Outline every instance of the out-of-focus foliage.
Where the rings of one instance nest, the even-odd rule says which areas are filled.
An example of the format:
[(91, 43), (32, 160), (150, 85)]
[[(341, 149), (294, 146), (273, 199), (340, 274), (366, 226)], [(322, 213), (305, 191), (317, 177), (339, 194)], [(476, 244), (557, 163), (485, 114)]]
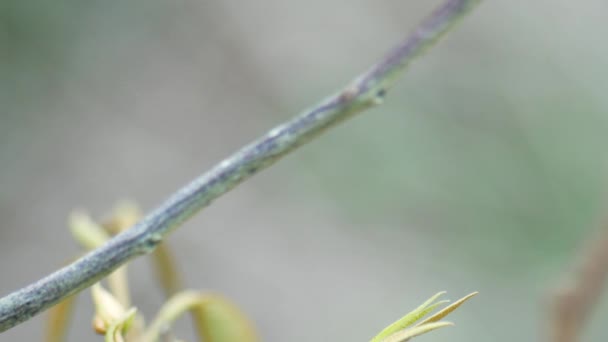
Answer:
[[(171, 328), (174, 322), (190, 310), (200, 340), (207, 342), (258, 342), (257, 334), (249, 320), (238, 307), (222, 296), (210, 293), (180, 290), (168, 299), (148, 326), (144, 324), (143, 316), (130, 304), (130, 294), (125, 265), (112, 273), (107, 280), (111, 291), (106, 290), (100, 283), (93, 285), (91, 289), (95, 310), (92, 322), (94, 331), (105, 336), (105, 342), (129, 342), (180, 341), (172, 336)], [(74, 213), (70, 218), (70, 228), (75, 239), (87, 250), (94, 249), (108, 240), (113, 234), (117, 234), (131, 227), (140, 217), (140, 210), (132, 203), (126, 202), (117, 207), (113, 215), (102, 224), (95, 223), (87, 214), (80, 212)], [(60, 342), (66, 339), (74, 297), (70, 297), (51, 310), (48, 318), (46, 342)], [(165, 244), (162, 251), (164, 257), (152, 259), (160, 270), (158, 274), (163, 278), (176, 277), (175, 266), (171, 261), (170, 253)], [(168, 294), (179, 289), (174, 288), (178, 282), (174, 279), (165, 279), (160, 281)]]

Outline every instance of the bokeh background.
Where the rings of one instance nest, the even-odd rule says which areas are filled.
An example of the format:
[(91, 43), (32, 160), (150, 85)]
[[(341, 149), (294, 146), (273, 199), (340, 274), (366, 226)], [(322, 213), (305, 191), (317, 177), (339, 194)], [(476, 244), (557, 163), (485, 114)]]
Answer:
[[(188, 287), (220, 291), (234, 300), (253, 318), (264, 341), (364, 341), (435, 292), (446, 289), (453, 299), (476, 289), (482, 293), (451, 318), (459, 325), (419, 338), (426, 341), (537, 341), (546, 338), (547, 295), (573, 263), (582, 244), (605, 214), (608, 110), (605, 37), (607, 4), (603, 1), (486, 1), (430, 53), (414, 63), (383, 105), (340, 126), (223, 197), (169, 237)], [(439, 1), (355, 0), (317, 1), (145, 0), (89, 2), (1, 0), (0, 7), (0, 287), (2, 296), (52, 271), (80, 252), (66, 228), (66, 217), (73, 208), (86, 208), (100, 218), (121, 198), (135, 199), (147, 210), (231, 152), (345, 84), (403, 38)], [(135, 302), (149, 318), (163, 301), (146, 260), (136, 260), (130, 270)], [(91, 303), (87, 292), (79, 301), (71, 341), (97, 340), (90, 330)], [(41, 341), (44, 314), (1, 335), (1, 341)], [(584, 340), (599, 341), (608, 338), (603, 318), (608, 312), (608, 303), (603, 301), (587, 327)], [(186, 319), (176, 329), (181, 336), (193, 340)]]

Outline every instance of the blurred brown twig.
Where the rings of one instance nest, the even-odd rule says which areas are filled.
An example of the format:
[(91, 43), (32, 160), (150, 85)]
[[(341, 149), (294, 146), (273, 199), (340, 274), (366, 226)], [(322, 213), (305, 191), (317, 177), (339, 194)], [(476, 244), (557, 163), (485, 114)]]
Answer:
[(605, 285), (608, 274), (608, 218), (602, 222), (601, 228), (583, 247), (581, 251), (581, 259), (574, 269), (567, 275), (567, 279), (551, 294), (550, 303), (550, 342), (575, 342), (580, 340), (580, 336), (585, 323), (597, 303)]

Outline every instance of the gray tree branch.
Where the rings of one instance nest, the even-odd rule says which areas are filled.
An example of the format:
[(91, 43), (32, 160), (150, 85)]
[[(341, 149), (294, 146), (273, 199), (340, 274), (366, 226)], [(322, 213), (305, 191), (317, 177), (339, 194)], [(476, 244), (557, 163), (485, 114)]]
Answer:
[(71, 264), (30, 285), (14, 292), (0, 299), (0, 333), (30, 318), (67, 297), (82, 290), (98, 281), (121, 265), (138, 256), (149, 253), (162, 241), (165, 236), (201, 209), (251, 176), (331, 127), (365, 109), (381, 103), (385, 95), (398, 76), (413, 59), (421, 54), (445, 33), (480, 0), (446, 0), (415, 29), (404, 42), (391, 51), (379, 62), (349, 84), (346, 88), (285, 123), (271, 130), (265, 135), (221, 162), (209, 171), (179, 190), (165, 202), (130, 229), (116, 236), (103, 246), (93, 251)]

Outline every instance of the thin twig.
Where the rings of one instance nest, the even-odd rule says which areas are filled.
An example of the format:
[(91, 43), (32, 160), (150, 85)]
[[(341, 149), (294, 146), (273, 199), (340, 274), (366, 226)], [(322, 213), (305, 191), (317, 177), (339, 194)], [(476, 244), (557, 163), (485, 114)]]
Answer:
[(550, 312), (550, 342), (574, 342), (579, 341), (583, 327), (604, 289), (608, 275), (608, 222), (603, 222), (603, 227), (594, 236), (582, 250), (582, 259), (564, 284), (552, 294)]
[(91, 252), (72, 264), (28, 286), (0, 299), (0, 333), (28, 319), (55, 304), (64, 298), (93, 284), (124, 263), (137, 256), (149, 253), (160, 243), (167, 234), (214, 200), (257, 172), (271, 165), (280, 158), (329, 128), (363, 110), (381, 103), (385, 95), (400, 73), (413, 59), (421, 54), (456, 23), (478, 0), (447, 0), (412, 32), (406, 40), (365, 73), (349, 84), (346, 88), (288, 122), (273, 129), (256, 141), (245, 147), (181, 189), (132, 228), (116, 236), (103, 246)]

